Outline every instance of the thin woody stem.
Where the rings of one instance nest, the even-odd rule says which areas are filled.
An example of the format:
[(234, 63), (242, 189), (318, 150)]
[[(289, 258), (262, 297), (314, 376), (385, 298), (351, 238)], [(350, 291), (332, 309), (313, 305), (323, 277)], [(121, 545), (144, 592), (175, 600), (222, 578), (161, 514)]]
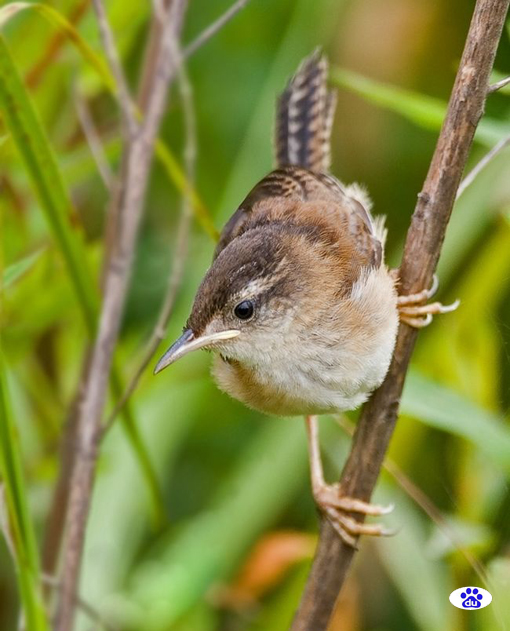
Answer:
[[(438, 260), (457, 191), (478, 123), (483, 114), (490, 75), (510, 0), (477, 0), (461, 61), (443, 125), (422, 191), (419, 196), (407, 236), (400, 273), (402, 294), (415, 293), (430, 285)], [(418, 331), (402, 324), (399, 330), (393, 359), (384, 383), (373, 395), (362, 411), (348, 458), (341, 475), (341, 488), (345, 495), (369, 501), (377, 481), (396, 422), (400, 400), (407, 370)], [(340, 540), (327, 520), (323, 519), (316, 554), (299, 608), (290, 631), (325, 631), (354, 556), (355, 550)]]
[(191, 190), (194, 186), (197, 146), (195, 112), (192, 87), (189, 80), (177, 42), (175, 42), (175, 56), (178, 66), (177, 76), (183, 107), (186, 138), (184, 154), (184, 159), (186, 170), (186, 182), (192, 186), (185, 190), (182, 201), (181, 213), (177, 229), (175, 252), (168, 280), (166, 294), (156, 324), (149, 340), (142, 354), (142, 360), (108, 418), (104, 427), (103, 434), (107, 433), (112, 426), (118, 414), (124, 407), (136, 389), (141, 378), (153, 357), (160, 343), (164, 339), (168, 323), (170, 319), (185, 269), (185, 263), (192, 218), (192, 207)]
[(118, 336), (131, 273), (136, 242), (139, 230), (152, 158), (153, 147), (166, 104), (168, 89), (177, 69), (172, 43), (179, 34), (175, 29), (183, 20), (176, 20), (176, 15), (182, 16), (186, 7), (186, 0), (174, 0), (167, 13), (160, 42), (155, 59), (151, 94), (148, 100), (144, 119), (137, 134), (129, 138), (124, 148), (118, 192), (112, 200), (112, 215), (117, 218), (110, 234), (108, 261), (103, 280), (103, 300), (98, 329), (91, 353), (90, 366), (85, 384), (83, 400), (78, 419), (75, 460), (71, 478), (70, 493), (66, 514), (67, 531), (62, 551), (61, 589), (57, 606), (55, 631), (73, 631), (75, 604), (84, 545), (85, 531), (89, 511), (98, 455), (102, 413), (105, 403), (113, 354)]
[(86, 140), (97, 167), (98, 172), (108, 192), (112, 193), (114, 186), (114, 177), (107, 159), (105, 155), (101, 140), (85, 100), (79, 92), (75, 85), (74, 92), (74, 102), (77, 115), (79, 121)]
[[(48, 522), (43, 549), (43, 569), (53, 575), (60, 553), (65, 525), (69, 520), (67, 508), (71, 491), (71, 476), (73, 468), (76, 463), (75, 452), (78, 430), (78, 411), (82, 404), (88, 380), (88, 357), (83, 362), (82, 373), (75, 402), (70, 410), (63, 437), (61, 453), (61, 468)], [(154, 20), (146, 50), (146, 59), (139, 84), (137, 100), (143, 116), (147, 115), (148, 102), (151, 98), (153, 81), (157, 70), (156, 66), (165, 28), (163, 11), (170, 6), (169, 0), (161, 0), (158, 4), (158, 14)], [(105, 242), (105, 263), (103, 267), (103, 278), (108, 275), (111, 264), (113, 246), (118, 228), (118, 212), (120, 208), (120, 199), (112, 203), (108, 217)], [(202, 33), (194, 44), (195, 50), (220, 30), (243, 6), (236, 2), (225, 14)], [(175, 33), (180, 33), (186, 1), (175, 0), (178, 10), (174, 22)], [(185, 230), (179, 228), (178, 244), (177, 249), (183, 251), (185, 248), (182, 234)], [(120, 195), (123, 187), (113, 187), (121, 191), (114, 190), (111, 196)], [(80, 6), (80, 12), (88, 7), (85, 0)], [(69, 601), (70, 593), (61, 595)], [(117, 94), (120, 95), (121, 89), (117, 88)], [(174, 275), (175, 280), (178, 276), (177, 270)], [(112, 65), (111, 54), (108, 62)], [(171, 311), (171, 304), (166, 308)], [(76, 19), (80, 19), (77, 13)]]
[(124, 126), (128, 135), (131, 136), (135, 134), (138, 128), (138, 122), (135, 113), (132, 100), (113, 36), (104, 5), (102, 0), (93, 0), (93, 5), (96, 15), (102, 43), (104, 49), (112, 72), (114, 76), (118, 95), (117, 101), (120, 107)]
[(189, 44), (183, 49), (183, 57), (187, 58), (190, 56), (200, 48), (220, 30), (239, 12), (247, 5), (250, 0), (238, 0), (230, 7), (214, 22), (206, 28)]
[[(93, 622), (106, 631), (118, 631), (118, 628), (107, 621), (104, 618), (98, 610), (85, 600), (76, 594), (74, 600), (77, 607), (82, 610), (85, 615)], [(48, 574), (43, 574), (41, 578), (43, 584), (54, 590), (61, 591), (62, 587), (61, 583), (54, 577)]]
[(460, 197), (465, 191), (474, 181), (479, 174), (487, 167), (489, 163), (497, 157), (504, 149), (510, 145), (510, 136), (509, 136), (499, 141), (490, 151), (488, 151), (485, 155), (472, 169), (463, 179), (457, 191), (456, 199), (459, 199)]
[(488, 89), (488, 93), (490, 94), (499, 90), (510, 84), (510, 76), (490, 85)]

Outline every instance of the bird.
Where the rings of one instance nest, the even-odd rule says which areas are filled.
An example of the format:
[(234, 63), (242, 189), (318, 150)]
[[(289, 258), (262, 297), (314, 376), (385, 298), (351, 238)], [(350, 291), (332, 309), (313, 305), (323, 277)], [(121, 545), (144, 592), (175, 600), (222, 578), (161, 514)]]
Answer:
[(383, 515), (393, 508), (371, 504), (344, 495), (339, 485), (325, 483), (319, 444), (318, 415), (344, 412), (358, 408), (384, 380), (393, 354), (399, 322), (419, 329), (429, 324), (434, 314), (450, 311), (458, 306), (427, 302), (438, 286), (407, 296), (398, 296), (398, 273), (383, 262), (386, 237), (385, 217), (372, 215), (372, 202), (366, 190), (357, 183), (346, 185), (331, 174), (331, 136), (337, 93), (328, 87), (328, 60), (319, 48), (303, 60), (277, 101), (274, 139), (276, 168), (255, 185), (223, 228), (211, 264), (198, 289), (182, 335), (161, 358), (154, 369), (156, 374), (191, 351), (204, 348), (214, 353), (212, 373), (219, 388), (248, 407), (273, 416), (305, 416), (309, 449), (312, 493), (317, 506), (346, 544), (355, 547), (359, 535), (390, 535), (381, 525), (360, 523), (351, 514)]

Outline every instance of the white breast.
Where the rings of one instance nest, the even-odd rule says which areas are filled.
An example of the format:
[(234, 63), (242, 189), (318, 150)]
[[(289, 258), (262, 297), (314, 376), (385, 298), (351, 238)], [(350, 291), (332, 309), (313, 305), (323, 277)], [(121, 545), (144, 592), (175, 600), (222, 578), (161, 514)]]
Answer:
[(350, 297), (346, 298), (337, 307), (339, 313), (332, 313), (330, 319), (323, 318), (303, 335), (301, 327), (291, 323), (285, 330), (275, 332), (274, 343), (265, 342), (251, 348), (249, 366), (244, 361), (229, 363), (219, 358), (215, 361), (213, 373), (221, 389), (249, 406), (269, 414), (296, 415), (344, 411), (356, 408), (366, 400), (371, 392), (381, 384), (389, 367), (394, 346), (398, 324), (395, 292), (392, 280), (385, 269), (367, 272), (354, 286)]

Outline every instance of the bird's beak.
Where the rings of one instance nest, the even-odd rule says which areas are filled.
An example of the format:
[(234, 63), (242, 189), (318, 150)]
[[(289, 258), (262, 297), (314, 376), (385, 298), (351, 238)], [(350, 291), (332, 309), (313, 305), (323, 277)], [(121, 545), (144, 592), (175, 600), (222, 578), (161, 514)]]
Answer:
[(176, 361), (183, 356), (195, 350), (212, 346), (217, 342), (235, 338), (240, 334), (240, 330), (232, 330), (222, 331), (202, 336), (196, 337), (191, 329), (186, 329), (178, 340), (174, 342), (158, 362), (154, 370), (154, 374), (158, 373), (168, 366)]

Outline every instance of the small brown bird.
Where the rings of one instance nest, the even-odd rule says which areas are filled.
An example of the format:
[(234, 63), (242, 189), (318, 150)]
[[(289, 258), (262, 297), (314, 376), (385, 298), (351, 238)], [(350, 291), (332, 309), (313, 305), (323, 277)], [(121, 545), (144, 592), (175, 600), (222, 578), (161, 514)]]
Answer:
[(359, 523), (348, 515), (349, 511), (380, 516), (389, 509), (344, 496), (338, 486), (324, 483), (318, 440), (317, 415), (357, 409), (382, 382), (391, 361), (399, 320), (417, 328), (429, 324), (433, 314), (448, 311), (457, 306), (443, 307), (440, 303), (424, 304), (436, 288), (411, 296), (397, 297), (395, 273), (390, 273), (384, 262), (385, 227), (383, 217), (372, 218), (370, 198), (358, 184), (344, 185), (330, 174), (330, 136), (337, 95), (327, 88), (327, 59), (317, 51), (305, 60), (278, 100), (275, 139), (277, 169), (260, 181), (244, 200), (223, 229), (212, 263), (199, 288), (184, 333), (169, 349), (156, 366), (156, 373), (194, 349), (215, 350), (213, 374), (220, 388), (249, 407), (274, 415), (307, 415), (307, 421), (313, 494), (316, 502), (345, 542), (354, 546), (358, 534), (386, 535), (380, 526)]

